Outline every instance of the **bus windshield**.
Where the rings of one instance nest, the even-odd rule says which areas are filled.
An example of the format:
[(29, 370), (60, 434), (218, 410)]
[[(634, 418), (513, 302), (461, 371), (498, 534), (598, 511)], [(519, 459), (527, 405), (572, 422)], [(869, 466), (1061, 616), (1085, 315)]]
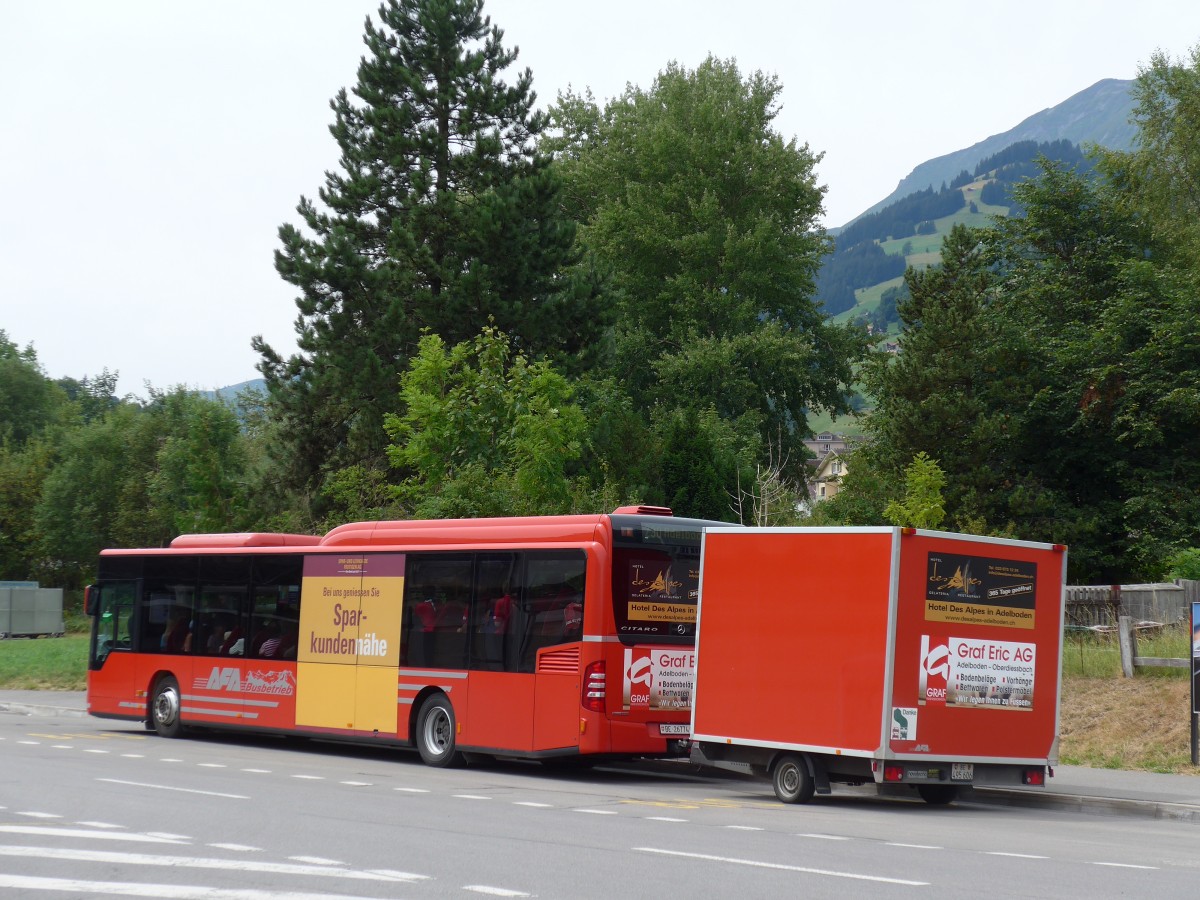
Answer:
[(612, 577), (612, 601), (617, 634), (625, 644), (648, 640), (691, 645), (695, 639), (697, 603), (699, 586), (701, 538), (705, 526), (728, 526), (722, 522), (613, 514), (614, 567)]

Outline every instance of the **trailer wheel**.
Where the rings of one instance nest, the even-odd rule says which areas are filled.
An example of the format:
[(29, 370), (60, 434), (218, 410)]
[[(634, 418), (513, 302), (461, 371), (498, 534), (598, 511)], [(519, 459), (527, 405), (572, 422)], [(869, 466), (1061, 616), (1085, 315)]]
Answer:
[(418, 718), (417, 727), (417, 746), (423, 761), (429, 766), (444, 768), (461, 766), (464, 761), (463, 754), (455, 749), (456, 722), (453, 708), (448, 698), (443, 694), (433, 694), (422, 705)]
[(954, 785), (938, 784), (922, 784), (917, 786), (918, 795), (927, 803), (931, 805), (947, 805), (954, 801), (958, 794), (958, 787)]
[(181, 698), (177, 681), (173, 676), (165, 676), (156, 683), (151, 702), (151, 719), (154, 729), (159, 736), (170, 738), (178, 737), (184, 732), (180, 716), (181, 708)]
[(774, 791), (778, 799), (785, 803), (807, 803), (812, 797), (815, 790), (815, 783), (810, 773), (805, 759), (801, 756), (793, 754), (785, 754), (777, 759), (772, 770), (772, 779)]

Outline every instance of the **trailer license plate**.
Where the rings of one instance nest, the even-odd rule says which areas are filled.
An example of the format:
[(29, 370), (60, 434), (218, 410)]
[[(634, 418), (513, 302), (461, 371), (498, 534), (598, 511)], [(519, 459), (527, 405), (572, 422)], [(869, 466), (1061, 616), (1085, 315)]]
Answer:
[(973, 780), (973, 764), (967, 763), (952, 763), (951, 776), (951, 781), (969, 781)]
[(676, 724), (659, 724), (660, 735), (690, 735), (690, 725), (685, 723), (680, 723)]

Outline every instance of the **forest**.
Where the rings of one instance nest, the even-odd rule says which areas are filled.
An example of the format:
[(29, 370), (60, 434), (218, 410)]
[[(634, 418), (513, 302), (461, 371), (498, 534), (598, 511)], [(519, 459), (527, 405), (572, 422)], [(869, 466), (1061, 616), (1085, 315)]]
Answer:
[[(677, 513), (749, 524), (882, 524), (904, 514), (940, 527), (1070, 544), (1073, 583), (1152, 580), (1174, 554), (1200, 543), (1200, 460), (1188, 445), (1200, 419), (1200, 278), (1200, 49), (1183, 62), (1156, 55), (1136, 80), (1138, 149), (1100, 155), (1087, 173), (1049, 161), (1011, 189), (1023, 212), (978, 231), (959, 227), (945, 239), (941, 265), (905, 273), (899, 354), (876, 353), (862, 325), (833, 325), (818, 298), (817, 277), (833, 241), (820, 225), (823, 191), (814, 174), (819, 154), (774, 129), (781, 86), (774, 77), (710, 57), (694, 69), (668, 64), (653, 81), (600, 104), (589, 94), (564, 93), (544, 112), (534, 108), (531, 81), (478, 0), (389, 0), (367, 24), (357, 81), (331, 101), (341, 164), (279, 229), (278, 273), (294, 292), (298, 352), (286, 356), (252, 335), (267, 389), (230, 403), (174, 387), (141, 399), (115, 395), (115, 373), (48, 378), (32, 345), (19, 347), (0, 330), (0, 577), (76, 589), (91, 578), (102, 547), (164, 545), (180, 533), (259, 530), (320, 533), (342, 521), (605, 511), (633, 502), (670, 505)], [(810, 417), (849, 415), (860, 386), (870, 401), (842, 493), (810, 510), (805, 485)], [(937, 517), (914, 507), (913, 471), (935, 476)]]

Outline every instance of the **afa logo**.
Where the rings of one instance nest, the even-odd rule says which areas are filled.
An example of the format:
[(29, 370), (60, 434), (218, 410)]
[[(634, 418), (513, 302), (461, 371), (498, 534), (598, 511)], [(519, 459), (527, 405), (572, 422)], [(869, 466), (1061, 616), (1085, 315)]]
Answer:
[(217, 692), (277, 694), (290, 695), (295, 692), (295, 677), (289, 670), (273, 671), (249, 671), (243, 676), (239, 667), (213, 667), (208, 677), (200, 676), (194, 680), (194, 688)]

